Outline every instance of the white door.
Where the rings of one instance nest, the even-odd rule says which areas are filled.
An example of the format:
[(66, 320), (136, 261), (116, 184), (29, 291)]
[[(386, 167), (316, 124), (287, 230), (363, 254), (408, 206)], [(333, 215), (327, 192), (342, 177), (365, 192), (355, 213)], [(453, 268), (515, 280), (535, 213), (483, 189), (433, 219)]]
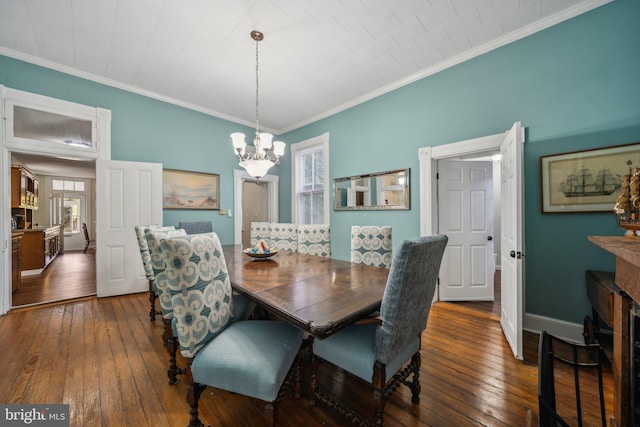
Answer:
[(141, 272), (142, 265), (137, 241), (133, 226), (141, 224), (162, 224), (162, 164), (118, 161), (96, 160), (96, 266), (97, 296), (101, 297), (148, 291), (148, 282)]
[(251, 240), (250, 231), (252, 222), (264, 222), (268, 221), (268, 202), (269, 192), (267, 183), (254, 181), (244, 181), (242, 185), (242, 230), (242, 247), (251, 247)]
[(461, 161), (445, 160), (438, 162), (438, 206), (439, 232), (448, 236), (449, 240), (446, 248), (440, 273), (439, 298), (444, 301), (460, 301), (464, 300), (483, 301), (494, 301), (493, 219), (492, 172), (493, 163), (481, 161)]
[(524, 268), (523, 251), (524, 244), (523, 240), (522, 225), (524, 220), (522, 205), (523, 167), (523, 140), (520, 122), (516, 122), (507, 134), (501, 146), (501, 268), (502, 279), (501, 292), (501, 325), (507, 340), (510, 345), (514, 355), (518, 359), (523, 359), (522, 325), (523, 319), (523, 272)]

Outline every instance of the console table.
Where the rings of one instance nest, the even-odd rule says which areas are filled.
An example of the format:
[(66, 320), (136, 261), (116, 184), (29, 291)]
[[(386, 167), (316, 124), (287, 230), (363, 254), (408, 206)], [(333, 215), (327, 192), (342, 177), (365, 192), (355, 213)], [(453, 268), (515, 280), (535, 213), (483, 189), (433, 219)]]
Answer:
[(640, 238), (630, 237), (589, 236), (588, 240), (616, 256), (616, 270), (615, 282), (622, 292), (614, 294), (614, 334), (612, 368), (614, 384), (614, 413), (611, 426), (623, 426), (632, 425), (630, 409), (632, 396), (631, 391), (631, 370), (632, 358), (630, 346), (631, 340), (631, 313), (634, 303), (640, 304)]

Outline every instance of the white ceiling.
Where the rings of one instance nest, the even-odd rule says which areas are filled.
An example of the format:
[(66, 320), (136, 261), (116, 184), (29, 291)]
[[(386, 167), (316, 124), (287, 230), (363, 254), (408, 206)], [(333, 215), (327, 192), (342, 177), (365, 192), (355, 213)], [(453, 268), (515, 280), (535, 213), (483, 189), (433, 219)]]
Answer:
[(249, 126), (255, 126), (255, 42), (248, 36), (251, 30), (263, 31), (265, 38), (259, 45), (261, 130), (282, 133), (342, 110), (465, 60), (600, 6), (609, 0), (194, 0), (0, 0), (0, 54), (6, 55), (174, 103)]

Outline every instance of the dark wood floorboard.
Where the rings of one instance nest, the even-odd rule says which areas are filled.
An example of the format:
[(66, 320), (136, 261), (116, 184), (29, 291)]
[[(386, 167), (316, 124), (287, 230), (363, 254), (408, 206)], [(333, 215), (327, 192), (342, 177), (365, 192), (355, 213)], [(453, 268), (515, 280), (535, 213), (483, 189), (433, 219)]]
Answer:
[(21, 287), (12, 293), (12, 307), (17, 307), (50, 303), (96, 295), (96, 282), (95, 255), (93, 251), (85, 253), (81, 251), (69, 251), (57, 256), (41, 274), (37, 275), (23, 276), (21, 280)]
[[(167, 378), (168, 355), (161, 342), (162, 327), (160, 320), (149, 322), (147, 293), (108, 298), (93, 298), (51, 306), (17, 309), (0, 318), (0, 366), (4, 367), (0, 380), (0, 402), (20, 404), (70, 404), (71, 426), (186, 426), (188, 421), (185, 381), (181, 377), (177, 385), (169, 386)], [(404, 385), (391, 396), (385, 410), (385, 426), (537, 426), (537, 335), (525, 332), (525, 361), (515, 360), (497, 322), (491, 315), (455, 304), (434, 303), (426, 330), (422, 336), (420, 379), (422, 388), (420, 404), (411, 404), (409, 391)], [(263, 426), (263, 402), (248, 397), (208, 388), (201, 399), (200, 415), (206, 426)], [(285, 427), (348, 426), (348, 421), (321, 405), (313, 406), (308, 398), (308, 354), (304, 350), (301, 356), (303, 395), (299, 400), (287, 393), (283, 396), (276, 415), (277, 425)], [(327, 363), (320, 366), (320, 381), (323, 388), (371, 413), (370, 388)], [(610, 415), (612, 406), (612, 374), (608, 369), (605, 373), (606, 407)], [(585, 407), (592, 414), (595, 397), (591, 396)], [(184, 367), (184, 361), (179, 355), (178, 362)], [(594, 386), (587, 382), (585, 390)]]
[(499, 317), (501, 313), (501, 271), (496, 269), (494, 277), (494, 301), (463, 301), (451, 302), (453, 303), (473, 309), (493, 314)]

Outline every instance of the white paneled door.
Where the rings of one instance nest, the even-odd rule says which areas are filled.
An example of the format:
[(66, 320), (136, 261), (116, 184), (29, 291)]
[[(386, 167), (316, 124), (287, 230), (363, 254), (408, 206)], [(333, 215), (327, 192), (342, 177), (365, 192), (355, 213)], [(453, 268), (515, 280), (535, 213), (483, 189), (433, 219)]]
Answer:
[(96, 166), (96, 267), (97, 295), (101, 297), (148, 291), (148, 283), (144, 274), (138, 245), (134, 229), (135, 224), (162, 224), (162, 164), (104, 160), (98, 160)]
[(464, 161), (442, 160), (438, 162), (438, 192), (439, 202), (438, 207), (439, 231), (449, 237), (440, 273), (439, 298), (444, 301), (490, 301), (494, 299), (493, 219), (492, 174), (492, 163), (484, 161)]
[(501, 271), (502, 278), (501, 295), (501, 326), (514, 354), (517, 359), (523, 359), (523, 340), (522, 336), (524, 299), (523, 288), (524, 255), (523, 250), (524, 245), (522, 225), (524, 220), (522, 205), (523, 167), (523, 135), (520, 122), (516, 122), (507, 134), (501, 146)]

